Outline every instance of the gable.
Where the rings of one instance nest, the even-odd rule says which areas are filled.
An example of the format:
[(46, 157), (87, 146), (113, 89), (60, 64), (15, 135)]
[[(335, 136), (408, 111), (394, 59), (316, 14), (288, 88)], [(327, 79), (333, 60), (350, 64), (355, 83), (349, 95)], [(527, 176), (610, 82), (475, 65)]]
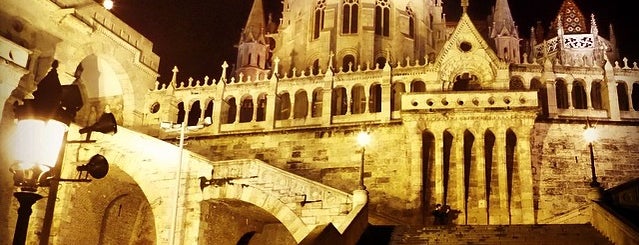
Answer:
[(464, 13), (454, 30), (441, 49), (435, 61), (435, 66), (439, 68), (439, 76), (442, 81), (453, 81), (455, 76), (467, 72), (472, 73), (478, 77), (483, 87), (490, 87), (486, 84), (494, 81), (498, 70), (509, 68), (506, 62), (500, 60), (494, 51), (483, 38), (466, 13)]

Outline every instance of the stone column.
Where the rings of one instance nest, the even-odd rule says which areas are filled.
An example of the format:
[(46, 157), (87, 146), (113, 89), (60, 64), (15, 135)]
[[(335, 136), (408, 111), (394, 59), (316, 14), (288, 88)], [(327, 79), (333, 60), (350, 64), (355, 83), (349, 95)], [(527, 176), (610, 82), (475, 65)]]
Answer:
[(473, 144), (472, 153), (474, 156), (474, 160), (471, 164), (468, 196), (467, 204), (468, 210), (468, 224), (487, 224), (487, 212), (486, 181), (484, 141), (484, 130), (478, 129), (480, 130), (475, 130), (475, 140)]
[(252, 100), (253, 107), (252, 116), (251, 122), (256, 122), (257, 117), (257, 113), (259, 105), (259, 96)]
[(449, 162), (449, 175), (447, 189), (447, 203), (452, 210), (457, 210), (460, 211), (457, 219), (453, 221), (457, 224), (465, 224), (466, 220), (465, 215), (466, 215), (464, 195), (465, 191), (464, 182), (464, 156), (463, 152), (464, 146), (464, 134), (462, 129), (456, 129), (452, 132), (453, 138), (450, 151)]
[(606, 82), (608, 93), (608, 117), (613, 120), (620, 120), (620, 113), (618, 97), (616, 85), (617, 85), (615, 81), (613, 80), (609, 80)]
[(592, 80), (585, 82), (586, 97), (587, 105), (587, 109), (591, 110), (593, 109), (592, 102), (591, 94), (592, 86)]
[(518, 130), (517, 135), (516, 160), (517, 158), (518, 167), (515, 171), (519, 171), (520, 192), (519, 194), (521, 198), (521, 223), (526, 224), (535, 224), (533, 198), (533, 183), (532, 168), (530, 134), (531, 133), (532, 121), (531, 124), (523, 126)]
[(491, 188), (489, 214), (490, 214), (489, 221), (490, 224), (509, 224), (508, 199), (507, 172), (506, 163), (506, 147), (505, 128), (497, 127), (494, 132), (495, 134), (495, 142), (493, 150), (493, 160), (491, 168)]
[(572, 92), (573, 88), (574, 80), (570, 80), (572, 81), (567, 82), (566, 89), (567, 87), (568, 103), (568, 109), (574, 109), (573, 102), (573, 96)]
[(634, 111), (633, 105), (632, 94), (632, 87), (633, 83), (631, 82), (630, 84), (626, 84), (626, 91), (628, 99), (628, 101), (629, 111)]
[(556, 118), (558, 113), (557, 106), (557, 98), (555, 86), (555, 81), (553, 80), (548, 80), (546, 81), (545, 82), (547, 95), (548, 107), (548, 113), (550, 118)]
[(443, 159), (444, 156), (443, 151), (443, 131), (439, 128), (432, 128), (432, 132), (434, 136), (434, 144), (433, 157), (434, 161), (433, 166), (432, 176), (434, 185), (433, 191), (434, 203), (443, 204), (444, 200), (444, 182)]

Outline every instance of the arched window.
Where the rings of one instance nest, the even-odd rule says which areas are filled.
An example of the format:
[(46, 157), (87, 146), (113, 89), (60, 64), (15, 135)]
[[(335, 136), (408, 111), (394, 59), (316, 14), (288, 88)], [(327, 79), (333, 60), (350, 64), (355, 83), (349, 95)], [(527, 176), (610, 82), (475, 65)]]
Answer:
[(266, 108), (267, 104), (267, 99), (266, 94), (260, 94), (258, 97), (257, 102), (258, 100), (257, 106), (256, 117), (256, 121), (265, 121)]
[(187, 126), (194, 126), (198, 124), (201, 114), (201, 110), (200, 101), (195, 101), (191, 106), (188, 116)]
[(294, 113), (293, 117), (297, 119), (298, 118), (306, 118), (308, 113), (308, 99), (306, 91), (302, 90), (300, 90), (296, 92), (295, 96), (294, 109)]
[(186, 110), (185, 112), (184, 102), (179, 102), (177, 106), (178, 107), (177, 120), (176, 122), (179, 124), (180, 124), (185, 120)]
[(381, 56), (376, 59), (377, 70), (378, 69), (383, 69), (385, 66), (386, 62), (386, 58), (382, 56)]
[(563, 109), (567, 109), (569, 107), (568, 102), (568, 95), (566, 83), (562, 80), (557, 80), (555, 84), (556, 96), (557, 104), (557, 108)]
[(347, 55), (343, 57), (342, 64), (342, 71), (345, 72), (351, 71), (353, 70), (352, 65), (353, 67), (355, 63), (355, 59), (354, 56), (350, 55)]
[(314, 75), (318, 75), (320, 71), (319, 64), (319, 59), (316, 59), (313, 63), (311, 69), (311, 74)]
[(407, 5), (406, 10), (408, 17), (408, 35), (410, 38), (414, 38), (415, 36), (415, 15), (411, 7)]
[(231, 96), (224, 100), (224, 104), (222, 106), (222, 123), (225, 124), (229, 124), (235, 122), (235, 120), (237, 112), (237, 107), (236, 100), (235, 98)]
[(276, 101), (276, 106), (275, 110), (276, 116), (276, 120), (288, 120), (291, 112), (291, 103), (290, 96), (288, 92), (282, 92), (277, 96)]
[(591, 96), (591, 104), (594, 109), (598, 109), (599, 110), (603, 109), (602, 96), (602, 89), (601, 82), (599, 81), (593, 81), (591, 85), (590, 98)]
[(509, 89), (512, 90), (524, 90), (525, 88), (523, 83), (521, 79), (517, 77), (512, 77), (509, 83)]
[(332, 108), (331, 114), (334, 115), (345, 115), (347, 110), (348, 102), (347, 94), (346, 93), (346, 89), (343, 87), (337, 87), (333, 89), (332, 96)]
[(547, 90), (545, 85), (541, 83), (541, 81), (535, 78), (531, 82), (530, 89), (537, 92), (538, 97), (540, 105), (541, 106), (543, 115), (548, 116), (548, 99)]
[(575, 109), (587, 109), (587, 101), (585, 89), (583, 85), (579, 82), (574, 80), (573, 84), (572, 95), (572, 99), (573, 105)]
[(325, 0), (318, 0), (317, 3), (315, 10), (315, 13), (313, 37), (315, 39), (319, 38), (321, 30), (324, 28), (324, 18), (326, 5)]
[(213, 117), (213, 113), (214, 103), (212, 98), (207, 104), (206, 108), (204, 113), (205, 125), (207, 124), (211, 124), (212, 122)]
[(382, 102), (381, 95), (382, 94), (381, 89), (381, 85), (376, 83), (376, 84), (371, 85), (370, 89), (369, 102), (369, 109), (370, 113), (382, 112), (381, 111), (381, 106)]
[(426, 87), (424, 82), (419, 80), (416, 80), (412, 82), (410, 86), (410, 91), (413, 92), (424, 92), (426, 91)]
[(466, 72), (459, 75), (457, 75), (453, 84), (452, 89), (452, 90), (457, 91), (466, 91), (477, 90), (481, 90), (481, 85), (477, 76), (471, 74), (467, 72)]
[(253, 101), (252, 97), (249, 95), (242, 98), (240, 108), (240, 116), (239, 121), (240, 123), (244, 122), (248, 122), (252, 121), (254, 105), (253, 107)]
[(629, 104), (626, 83), (622, 82), (618, 82), (616, 86), (619, 106), (619, 110), (622, 111), (629, 111)]
[(313, 91), (312, 104), (312, 109), (311, 116), (314, 117), (321, 117), (322, 113), (323, 101), (323, 95), (322, 88), (317, 88)]
[(352, 87), (351, 92), (352, 103), (351, 106), (351, 114), (361, 114), (365, 112), (366, 108), (366, 97), (365, 93), (364, 88), (363, 86), (358, 84)]
[(343, 19), (342, 34), (356, 34), (358, 27), (358, 0), (344, 0), (343, 5)]
[(388, 1), (389, 0), (376, 0), (375, 15), (375, 34), (377, 35), (381, 35), (387, 37), (389, 36), (389, 31), (390, 7)]
[(639, 111), (639, 83), (633, 83), (631, 96), (632, 100), (633, 109), (636, 111)]

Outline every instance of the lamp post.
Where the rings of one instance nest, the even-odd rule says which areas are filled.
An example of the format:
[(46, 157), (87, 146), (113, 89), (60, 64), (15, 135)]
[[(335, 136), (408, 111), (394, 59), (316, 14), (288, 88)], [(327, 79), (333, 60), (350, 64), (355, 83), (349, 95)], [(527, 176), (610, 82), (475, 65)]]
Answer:
[(357, 137), (357, 141), (358, 145), (362, 147), (361, 161), (360, 165), (359, 182), (359, 189), (362, 190), (366, 190), (366, 187), (364, 183), (364, 170), (365, 154), (365, 150), (366, 146), (370, 143), (371, 139), (370, 135), (367, 132), (363, 131), (359, 133)]
[(51, 179), (51, 169), (55, 167), (67, 128), (81, 104), (71, 105), (63, 101), (63, 88), (59, 81), (56, 69), (58, 63), (54, 60), (51, 71), (38, 83), (37, 89), (32, 96), (27, 96), (21, 105), (16, 105), (15, 110), (17, 122), (13, 138), (14, 142), (12, 151), (14, 162), (9, 169), (13, 174), (14, 186), (19, 189), (13, 193), (20, 205), (18, 209), (18, 216), (14, 233), (13, 244), (25, 244), (29, 221), (32, 210), (32, 205), (44, 196), (37, 193), (38, 187), (48, 187)]
[(591, 199), (595, 200), (599, 200), (601, 198), (602, 190), (601, 184), (597, 180), (595, 164), (595, 160), (593, 148), (593, 142), (598, 139), (598, 135), (595, 127), (591, 125), (589, 121), (587, 120), (584, 133), (583, 131), (583, 136), (585, 140), (588, 144), (590, 156), (590, 160), (591, 178), (590, 187), (593, 188), (592, 191)]

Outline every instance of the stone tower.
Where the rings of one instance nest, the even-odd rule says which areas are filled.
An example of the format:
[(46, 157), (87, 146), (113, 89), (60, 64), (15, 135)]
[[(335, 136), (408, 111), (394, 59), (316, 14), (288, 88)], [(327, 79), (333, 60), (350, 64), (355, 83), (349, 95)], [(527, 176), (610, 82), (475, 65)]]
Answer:
[[(442, 14), (442, 1), (370, 0), (284, 0), (283, 4), (282, 17), (277, 33), (270, 35), (275, 43), (272, 56), (280, 59), (280, 69), (283, 73), (290, 72), (294, 67), (297, 71), (304, 70), (315, 74), (320, 70), (324, 71), (329, 67), (338, 67), (341, 71), (358, 70), (358, 66), (374, 68), (377, 63), (381, 67), (387, 62), (403, 61), (404, 57), (409, 57), (413, 60), (422, 60), (430, 54), (434, 55), (445, 40), (445, 21)], [(329, 55), (334, 53), (334, 58), (330, 60)]]
[(499, 58), (509, 62), (519, 64), (520, 62), (520, 49), (519, 40), (520, 40), (517, 27), (513, 19), (507, 0), (497, 0), (492, 15), (492, 22), (490, 26), (490, 37), (495, 41), (495, 50)]
[(235, 71), (235, 75), (240, 76), (246, 76), (254, 78), (261, 76), (265, 76), (268, 71), (266, 65), (269, 58), (269, 45), (266, 40), (265, 35), (265, 22), (263, 5), (262, 0), (254, 0), (252, 8), (247, 20), (245, 27), (242, 32), (238, 46), (237, 66)]

